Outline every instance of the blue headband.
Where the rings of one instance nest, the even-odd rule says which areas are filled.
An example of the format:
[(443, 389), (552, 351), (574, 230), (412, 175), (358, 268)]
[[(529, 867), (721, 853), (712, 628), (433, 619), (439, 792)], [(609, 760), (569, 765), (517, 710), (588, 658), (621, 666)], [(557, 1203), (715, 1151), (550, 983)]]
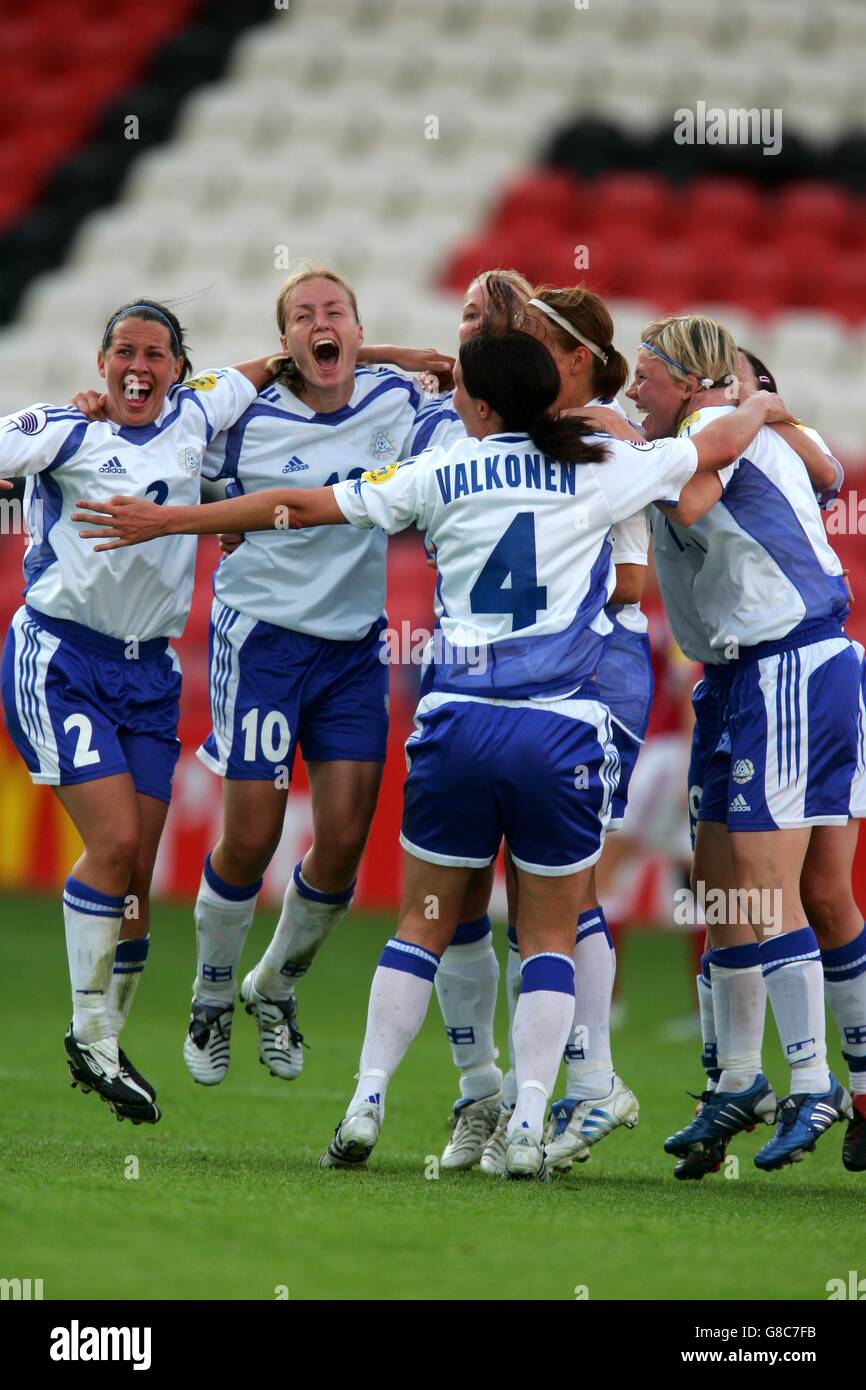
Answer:
[[(670, 357), (657, 347), (643, 340), (640, 345), (642, 348), (649, 351), (677, 369), (681, 371), (684, 375), (690, 375), (699, 376), (698, 372), (688, 368), (683, 364)], [(704, 389), (709, 389), (715, 385), (713, 379), (706, 377), (699, 377), (701, 385)]]
[(121, 309), (110, 321), (105, 331), (103, 339), (103, 350), (110, 341), (113, 328), (118, 321), (127, 317), (136, 317), (136, 310), (142, 310), (149, 314), (154, 315), (164, 323), (169, 330), (175, 350), (175, 356), (179, 358), (182, 354), (182, 347), (176, 331), (168, 317), (159, 309), (149, 304), (139, 303)]

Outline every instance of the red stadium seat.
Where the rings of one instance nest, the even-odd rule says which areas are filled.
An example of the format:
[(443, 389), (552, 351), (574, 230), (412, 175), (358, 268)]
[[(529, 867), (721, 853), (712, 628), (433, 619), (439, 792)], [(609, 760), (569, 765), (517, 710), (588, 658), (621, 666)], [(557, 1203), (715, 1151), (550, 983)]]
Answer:
[(777, 194), (771, 214), (781, 237), (792, 233), (827, 241), (844, 242), (855, 230), (856, 215), (854, 202), (844, 190), (820, 182), (798, 182), (787, 186)]
[(713, 178), (701, 178), (675, 195), (680, 211), (677, 223), (682, 234), (699, 240), (711, 228), (722, 225), (743, 239), (758, 238), (766, 219), (766, 202), (763, 194), (748, 180), (722, 176)]
[(596, 180), (589, 190), (595, 216), (600, 223), (624, 224), (646, 235), (656, 235), (666, 230), (672, 222), (675, 202), (670, 185), (658, 176), (639, 173), (623, 172), (606, 176)]
[(551, 229), (555, 226), (569, 227), (580, 214), (585, 204), (584, 186), (571, 175), (549, 169), (539, 169), (523, 174), (506, 188), (494, 210), (490, 225), (492, 230), (508, 230), (527, 221), (543, 218)]

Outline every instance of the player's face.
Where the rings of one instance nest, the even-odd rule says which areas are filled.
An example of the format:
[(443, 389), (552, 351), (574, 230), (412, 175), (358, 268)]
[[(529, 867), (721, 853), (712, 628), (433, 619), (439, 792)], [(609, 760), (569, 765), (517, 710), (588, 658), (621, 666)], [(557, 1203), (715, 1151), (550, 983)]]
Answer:
[(184, 359), (174, 356), (170, 332), (164, 324), (144, 319), (127, 318), (120, 321), (113, 329), (111, 342), (106, 352), (98, 353), (98, 369), (105, 380), (111, 416), (126, 426), (150, 425), (160, 413), (169, 387), (180, 379)]
[(302, 282), (292, 289), (285, 306), (285, 331), (281, 341), (284, 350), (290, 352), (302, 376), (310, 385), (323, 389), (338, 387), (354, 376), (359, 347), (363, 344), (363, 330), (357, 321), (349, 297), (341, 286), (325, 277)]
[(469, 339), (480, 330), (484, 308), (484, 292), (480, 281), (475, 281), (468, 288), (464, 302), (461, 321), (458, 332), (458, 338), (461, 345)]
[(688, 384), (675, 382), (659, 358), (642, 347), (638, 354), (634, 377), (625, 394), (645, 415), (643, 426), (645, 437), (649, 440), (668, 437), (674, 434), (689, 393)]

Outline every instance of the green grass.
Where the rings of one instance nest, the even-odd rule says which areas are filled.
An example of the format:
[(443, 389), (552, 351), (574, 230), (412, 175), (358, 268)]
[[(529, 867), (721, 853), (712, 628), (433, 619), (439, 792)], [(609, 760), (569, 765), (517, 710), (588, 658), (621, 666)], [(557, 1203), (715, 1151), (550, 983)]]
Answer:
[[(155, 947), (123, 1044), (158, 1089), (164, 1120), (154, 1129), (118, 1123), (97, 1097), (70, 1090), (61, 1045), (69, 1008), (60, 907), (50, 900), (0, 897), (0, 961), (6, 986), (0, 1061), (3, 1136), (0, 1145), (0, 1277), (43, 1278), (46, 1298), (273, 1299), (280, 1284), (296, 1299), (574, 1299), (576, 1286), (587, 1285), (590, 1299), (826, 1298), (826, 1280), (866, 1266), (861, 1211), (866, 1178), (843, 1172), (838, 1126), (801, 1165), (776, 1175), (760, 1175), (750, 1161), (768, 1130), (736, 1140), (740, 1177), (678, 1185), (661, 1141), (688, 1118), (692, 1104), (683, 1091), (700, 1085), (696, 1038), (671, 1041), (669, 1023), (691, 1010), (693, 993), (684, 942), (673, 935), (632, 934), (621, 966), (628, 1021), (614, 1036), (614, 1060), (643, 1103), (640, 1126), (609, 1137), (570, 1177), (547, 1184), (511, 1184), (473, 1172), (425, 1179), (425, 1156), (441, 1152), (455, 1081), (436, 1005), (391, 1088), (384, 1135), (367, 1173), (321, 1172), (316, 1163), (351, 1092), (364, 1025), (369, 979), (390, 924), (359, 916), (348, 919), (299, 990), (302, 1027), (311, 1043), (303, 1078), (287, 1084), (270, 1077), (257, 1061), (254, 1023), (238, 1011), (229, 1078), (213, 1091), (193, 1085), (180, 1059), (194, 965), (190, 913), (161, 907), (155, 924)], [(274, 914), (262, 913), (245, 959), (252, 961), (267, 937)], [(768, 1027), (767, 1069), (781, 1088), (786, 1074)], [(124, 1177), (129, 1155), (138, 1157), (139, 1179)]]

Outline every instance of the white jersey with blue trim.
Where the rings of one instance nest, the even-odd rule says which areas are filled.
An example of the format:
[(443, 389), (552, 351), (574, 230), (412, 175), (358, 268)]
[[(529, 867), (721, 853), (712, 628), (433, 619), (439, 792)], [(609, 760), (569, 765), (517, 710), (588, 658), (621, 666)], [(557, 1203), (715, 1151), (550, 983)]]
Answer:
[[(776, 640), (826, 620), (845, 620), (847, 595), (840, 562), (826, 539), (818, 504), (803, 462), (773, 430), (764, 427), (737, 461), (721, 471), (722, 497), (698, 522), (687, 528), (656, 514), (652, 522), (654, 553), (661, 591), (677, 643), (691, 660), (717, 664), (731, 658), (741, 648)], [(701, 408), (680, 425), (679, 436), (688, 437), (736, 407), (726, 405)]]
[(562, 464), (544, 456), (525, 434), (500, 434), (481, 439), (464, 437), (449, 448), (433, 448), (414, 459), (369, 473), (358, 481), (336, 485), (334, 495), (347, 520), (358, 527), (380, 527), (390, 534), (411, 525), (427, 530), (437, 551), (443, 652), (435, 652), (434, 688), (495, 698), (555, 697), (574, 690), (595, 671), (612, 626), (604, 611), (615, 580), (610, 529), (655, 499), (675, 499), (696, 469), (697, 451), (688, 439), (640, 443), (602, 437), (608, 455), (601, 464)]
[[(317, 413), (283, 384), (267, 386), (227, 433), (214, 440), (203, 465), (206, 478), (227, 480), (227, 497), (279, 487), (316, 488), (359, 477), (368, 469), (391, 463), (407, 452), (423, 397), (415, 383), (393, 371), (359, 369), (349, 404), (334, 413)], [(221, 562), (214, 576), (214, 593), (221, 603), (257, 620), (316, 637), (348, 641), (362, 638), (384, 611), (386, 583), (386, 539), (381, 533), (349, 532), (342, 528), (249, 532), (243, 544)]]
[(431, 447), (446, 447), (466, 437), (465, 427), (459, 415), (453, 406), (453, 390), (424, 403), (418, 413), (415, 429), (409, 442), (408, 453), (414, 456)]
[(0, 477), (27, 476), (25, 511), (30, 540), (24, 558), (27, 602), (37, 611), (122, 640), (177, 637), (182, 633), (192, 598), (197, 537), (162, 537), (134, 547), (94, 553), (94, 542), (80, 539), (80, 525), (70, 521), (79, 498), (100, 502), (118, 494), (145, 497), (160, 504), (192, 505), (199, 501), (202, 459), (211, 438), (234, 422), (257, 393), (247, 378), (233, 369), (205, 373), (170, 389), (157, 419), (151, 425), (127, 427), (106, 421), (90, 422), (75, 408), (40, 404), (0, 420)]

